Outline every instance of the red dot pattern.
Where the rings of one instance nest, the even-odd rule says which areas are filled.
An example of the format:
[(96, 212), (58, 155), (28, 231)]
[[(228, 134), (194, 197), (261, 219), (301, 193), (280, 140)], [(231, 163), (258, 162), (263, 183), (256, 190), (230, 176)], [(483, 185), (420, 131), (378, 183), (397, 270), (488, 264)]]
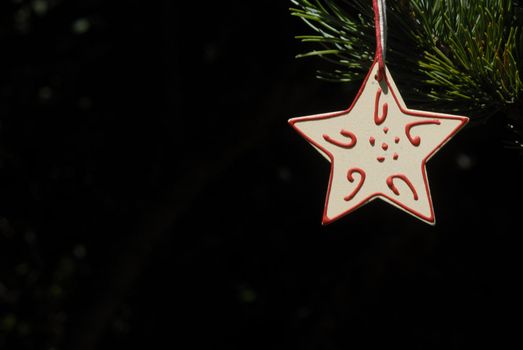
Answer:
[[(385, 152), (389, 150), (390, 146), (388, 142), (382, 142), (381, 145), (381, 149)], [(377, 161), (381, 163), (385, 162), (386, 158), (387, 155), (380, 154), (376, 157)], [(377, 146), (376, 145), (376, 139), (374, 136), (370, 136), (369, 141), (370, 145), (373, 147)], [(392, 159), (396, 161), (397, 160), (399, 159), (399, 154), (395, 151), (392, 155)], [(400, 137), (396, 136), (393, 138), (395, 144), (399, 144), (400, 140)], [(382, 131), (386, 134), (391, 130), (387, 127), (384, 127)]]

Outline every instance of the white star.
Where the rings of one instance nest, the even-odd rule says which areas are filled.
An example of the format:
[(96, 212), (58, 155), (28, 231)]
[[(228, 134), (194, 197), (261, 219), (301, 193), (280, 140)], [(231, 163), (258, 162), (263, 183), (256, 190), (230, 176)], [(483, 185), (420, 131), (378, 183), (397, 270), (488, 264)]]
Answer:
[(469, 121), (467, 117), (411, 110), (407, 109), (388, 70), (383, 80), (377, 82), (378, 63), (375, 61), (351, 107), (345, 111), (290, 119), (289, 123), (322, 154), (331, 162), (331, 173), (323, 217), (323, 225), (332, 222), (376, 198), (380, 198), (430, 224), (435, 224), (435, 218), (426, 171), (426, 162)]

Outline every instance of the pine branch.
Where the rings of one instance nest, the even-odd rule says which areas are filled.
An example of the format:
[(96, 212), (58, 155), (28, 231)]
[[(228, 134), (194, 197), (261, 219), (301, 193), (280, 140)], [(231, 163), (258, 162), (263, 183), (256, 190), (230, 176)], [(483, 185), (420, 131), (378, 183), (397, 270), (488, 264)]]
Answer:
[[(407, 97), (418, 96), (418, 103), (426, 108), (435, 108), (470, 115), (477, 120), (511, 108), (520, 101), (523, 89), (521, 62), (523, 46), (523, 29), (520, 3), (511, 0), (457, 1), (400, 0), (390, 4), (388, 9), (389, 29), (387, 64), (396, 76), (400, 77), (398, 84)], [(320, 48), (297, 57), (317, 56), (335, 64), (336, 68), (328, 72), (317, 72), (321, 79), (344, 82), (359, 81), (370, 65), (374, 56), (375, 39), (372, 8), (369, 1), (327, 0), (291, 0), (294, 6), (291, 10), (291, 14), (304, 20), (317, 34), (296, 37), (302, 41), (315, 43)]]

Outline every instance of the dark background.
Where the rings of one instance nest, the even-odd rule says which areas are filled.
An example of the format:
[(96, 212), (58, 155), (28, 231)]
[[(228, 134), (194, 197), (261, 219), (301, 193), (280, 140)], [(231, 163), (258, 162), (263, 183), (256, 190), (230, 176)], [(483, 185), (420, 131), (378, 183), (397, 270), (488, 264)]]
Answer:
[(289, 15), (290, 2), (281, 0), (212, 2), (65, 0), (12, 0), (0, 4), (0, 248), (0, 349), (219, 349), (372, 349), (392, 346), (413, 349), (465, 349), (480, 345), (501, 348), (521, 346), (521, 232), (522, 158), (503, 146), (505, 131), (498, 117), (486, 125), (470, 125), (429, 161), (428, 169), (438, 224), (433, 228), (379, 200), (324, 228), (320, 225), (330, 165), (287, 125), (287, 118), (347, 108), (357, 87), (316, 81), (313, 73), (323, 62), (293, 59), (295, 55), (308, 49), (292, 37), (310, 32), (303, 23)]

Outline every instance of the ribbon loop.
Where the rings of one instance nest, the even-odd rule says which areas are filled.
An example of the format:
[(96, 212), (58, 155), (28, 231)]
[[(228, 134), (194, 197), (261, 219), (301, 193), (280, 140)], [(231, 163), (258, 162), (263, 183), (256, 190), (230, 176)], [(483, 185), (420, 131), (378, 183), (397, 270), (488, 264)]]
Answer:
[(386, 0), (373, 0), (373, 6), (375, 18), (376, 44), (376, 57), (378, 61), (379, 67), (378, 73), (377, 80), (380, 81), (384, 78), (385, 74), (386, 39), (387, 35), (387, 27), (386, 4)]

